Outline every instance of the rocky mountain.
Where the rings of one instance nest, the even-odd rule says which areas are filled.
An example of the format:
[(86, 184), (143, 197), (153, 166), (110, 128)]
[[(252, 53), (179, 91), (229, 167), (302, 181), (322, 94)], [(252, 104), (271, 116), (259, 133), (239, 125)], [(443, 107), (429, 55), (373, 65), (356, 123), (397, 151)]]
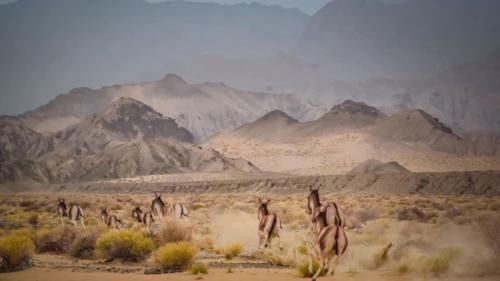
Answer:
[(374, 127), (370, 129), (371, 133), (377, 136), (385, 138), (409, 143), (422, 144), (426, 147), (436, 150), (450, 153), (467, 154), (467, 143), (460, 137), (456, 135), (453, 131), (438, 120), (422, 110), (403, 110), (385, 119)]
[(321, 65), (328, 65), (332, 77), (342, 80), (352, 80), (357, 81), (380, 77), (404, 79), (418, 79), (431, 77), (455, 64), (478, 57), (492, 51), (500, 45), (500, 20), (497, 15), (500, 11), (500, 2), (493, 0), (443, 0), (439, 1), (429, 0), (411, 0), (388, 3), (378, 0), (336, 0), (328, 3), (311, 18), (300, 40), (299, 54)]
[[(189, 131), (177, 125), (175, 120), (163, 116), (148, 106), (131, 98), (119, 98), (105, 109), (90, 116), (82, 121), (59, 132), (45, 136), (29, 131), (42, 143), (47, 142), (53, 144), (52, 148), (31, 160), (16, 152), (27, 146), (24, 142), (12, 142), (7, 148), (14, 147), (6, 152), (17, 158), (0, 162), (0, 180), (11, 181), (32, 180), (46, 182), (62, 182), (127, 177), (142, 175), (191, 172), (252, 171), (259, 171), (253, 164), (245, 160), (228, 158), (211, 149), (192, 145), (193, 137)], [(6, 140), (13, 140), (18, 134), (14, 131), (6, 131)]]
[(459, 155), (485, 155), (494, 156), (500, 154), (500, 143), (488, 139), (474, 140), (470, 138), (465, 139), (454, 133), (452, 129), (445, 125), (437, 118), (420, 109), (404, 109), (392, 115), (388, 116), (376, 108), (361, 102), (347, 100), (340, 104), (333, 106), (331, 110), (321, 117), (315, 120), (306, 122), (298, 122), (281, 112), (272, 112), (255, 121), (244, 125), (232, 131), (215, 136), (208, 142), (215, 143), (230, 138), (235, 138), (265, 142), (279, 142), (283, 143), (302, 142), (314, 139), (320, 139), (334, 135), (359, 134), (366, 136), (368, 143), (397, 143), (410, 148), (419, 148)]
[(350, 100), (343, 101), (343, 103), (333, 106), (331, 110), (316, 120), (301, 123), (291, 117), (280, 111), (273, 111), (253, 122), (244, 125), (226, 134), (227, 136), (240, 137), (250, 139), (281, 141), (300, 140), (311, 137), (343, 132), (372, 126), (380, 120), (385, 119), (385, 114), (373, 107), (361, 102), (357, 102)]
[(178, 124), (192, 132), (196, 140), (202, 140), (219, 131), (229, 130), (256, 119), (268, 112), (275, 109), (281, 110), (302, 121), (314, 119), (320, 116), (326, 111), (323, 106), (291, 95), (264, 94), (242, 91), (229, 87), (221, 83), (212, 83), (190, 84), (175, 74), (168, 74), (163, 79), (153, 82), (110, 86), (95, 90), (88, 88), (77, 88), (64, 95), (59, 96), (47, 104), (19, 116), (20, 120), (35, 131), (46, 133), (54, 132), (79, 122), (88, 116), (103, 109), (120, 97), (131, 97), (147, 104), (154, 105), (154, 109), (175, 119)]
[(398, 163), (394, 161), (384, 163), (380, 161), (374, 159), (370, 159), (359, 164), (346, 174), (352, 175), (361, 174), (383, 174), (406, 173), (411, 172), (405, 168)]
[(153, 73), (177, 59), (207, 54), (237, 57), (250, 57), (270, 55), (288, 48), (293, 44), (307, 23), (310, 16), (296, 9), (286, 9), (280, 6), (269, 6), (256, 3), (231, 5), (185, 1), (172, 1), (152, 4), (142, 0), (43, 0), (20, 0), (12, 4), (0, 5), (0, 73), (0, 93), (10, 93), (2, 97), (0, 112), (10, 114), (17, 113), (44, 103), (58, 94), (79, 85), (99, 87), (113, 83), (150, 80), (156, 78)]
[(500, 77), (500, 48), (496, 51), (478, 60), (473, 60), (469, 62), (458, 64), (440, 73), (424, 84), (419, 90), (412, 93), (410, 102), (414, 105), (425, 109), (457, 130), (461, 133), (469, 131), (487, 131), (500, 132), (500, 83), (498, 77)]
[(21, 122), (14, 118), (4, 117), (0, 117), (0, 162), (4, 162), (9, 160), (23, 158), (35, 158), (50, 150), (52, 146), (50, 140), (49, 140), (26, 126)]

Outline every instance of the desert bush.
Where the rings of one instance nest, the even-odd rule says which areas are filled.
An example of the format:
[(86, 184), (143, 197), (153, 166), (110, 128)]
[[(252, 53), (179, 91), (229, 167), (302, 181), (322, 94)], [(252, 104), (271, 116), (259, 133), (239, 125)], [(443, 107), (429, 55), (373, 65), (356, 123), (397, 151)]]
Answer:
[(191, 241), (192, 237), (192, 230), (191, 226), (187, 223), (175, 218), (170, 217), (166, 217), (161, 220), (160, 224), (160, 228), (157, 237), (158, 243), (161, 244), (171, 243), (183, 241)]
[(195, 256), (197, 252), (196, 248), (193, 244), (189, 242), (183, 241), (184, 242), (173, 243), (169, 243), (161, 247), (155, 252), (154, 256), (154, 260), (156, 264), (163, 268), (179, 267), (184, 269), (191, 265)]
[(229, 260), (232, 259), (237, 256), (242, 252), (243, 246), (240, 244), (234, 243), (236, 244), (231, 244), (226, 246), (223, 250), (224, 257)]
[(495, 253), (498, 259), (500, 259), (500, 215), (495, 213), (489, 212), (488, 213), (484, 213), (479, 216), (476, 221), (477, 228), (482, 234), (486, 240), (489, 245), (488, 245)]
[[(311, 273), (309, 270), (309, 262), (305, 262), (298, 265), (297, 266), (297, 270), (299, 277), (306, 278), (310, 278), (316, 273), (319, 268), (319, 263), (315, 260), (314, 259), (312, 263), (312, 267), (313, 269)], [(320, 276), (324, 276), (326, 274), (327, 270), (328, 269), (324, 269), (320, 274)]]
[(28, 223), (29, 221), (29, 223), (33, 228), (37, 228), (39, 224), (40, 223), (38, 214), (32, 214), (29, 218)]
[(255, 257), (260, 259), (265, 262), (273, 266), (288, 267), (295, 265), (295, 261), (291, 258), (284, 255), (280, 255), (270, 252), (266, 251), (264, 252), (259, 252), (259, 253), (255, 255)]
[(379, 216), (376, 210), (372, 209), (362, 209), (360, 210), (359, 210), (354, 213), (354, 217), (358, 220), (363, 223), (365, 223), (368, 221), (374, 220), (378, 219)]
[(96, 256), (110, 260), (115, 259), (121, 259), (129, 261), (140, 261), (153, 250), (153, 241), (150, 239), (145, 237), (142, 233), (130, 230), (123, 230), (119, 231), (111, 231), (104, 234), (96, 240)]
[(397, 219), (401, 221), (413, 221), (426, 222), (430, 220), (432, 216), (423, 212), (420, 208), (414, 207), (409, 207), (411, 208), (406, 208), (400, 209), (397, 213)]
[(196, 243), (196, 244), (199, 249), (203, 251), (210, 252), (214, 250), (214, 240), (210, 237), (205, 237), (201, 239)]
[(76, 239), (78, 230), (71, 226), (60, 226), (52, 228), (44, 228), (37, 231), (35, 241), (37, 252), (42, 253), (46, 252), (57, 253), (67, 253), (69, 250), (74, 240)]
[(32, 241), (29, 237), (25, 236), (15, 235), (10, 235), (0, 239), (0, 256), (2, 260), (0, 267), (0, 272), (4, 272), (21, 270), (25, 268), (30, 266), (30, 260), (34, 252), (35, 247)]
[(198, 262), (191, 266), (191, 273), (195, 275), (202, 274), (207, 274), (208, 272), (208, 268), (206, 264), (201, 262)]
[(107, 230), (99, 227), (95, 227), (87, 230), (87, 231), (77, 237), (73, 242), (69, 250), (69, 254), (73, 257), (83, 259), (92, 259), (95, 255), (96, 243), (98, 238)]

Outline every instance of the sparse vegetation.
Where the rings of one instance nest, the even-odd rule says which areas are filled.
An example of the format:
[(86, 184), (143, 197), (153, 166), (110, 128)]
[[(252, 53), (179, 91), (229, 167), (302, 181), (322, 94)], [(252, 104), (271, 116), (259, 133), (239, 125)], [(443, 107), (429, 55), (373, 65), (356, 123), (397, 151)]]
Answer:
[[(319, 263), (315, 260), (313, 260), (312, 265), (313, 270), (311, 273), (309, 270), (309, 263), (307, 262), (302, 263), (298, 265), (297, 266), (297, 270), (299, 277), (305, 278), (309, 278), (313, 276), (317, 271), (319, 268)], [(322, 270), (324, 271), (319, 275), (322, 276), (326, 274), (326, 270)]]
[(34, 244), (29, 237), (26, 236), (12, 235), (0, 238), (0, 256), (1, 260), (0, 267), (0, 272), (4, 272), (21, 270), (25, 268), (30, 266), (30, 260), (34, 252), (35, 248)]
[(197, 262), (191, 266), (191, 273), (195, 275), (202, 274), (208, 274), (208, 268), (206, 264), (202, 262)]
[(155, 263), (163, 268), (180, 268), (185, 269), (191, 265), (197, 252), (197, 250), (193, 244), (189, 242), (180, 242), (178, 243), (170, 243), (163, 246), (158, 249), (154, 254), (154, 259)]
[(192, 230), (191, 226), (187, 223), (175, 218), (171, 217), (166, 217), (161, 220), (160, 224), (160, 228), (158, 233), (157, 238), (159, 244), (163, 244), (184, 241), (192, 241)]
[(52, 228), (45, 228), (41, 229), (36, 232), (36, 246), (37, 252), (42, 253), (67, 253), (77, 236), (77, 230), (72, 226), (66, 225), (68, 226), (59, 226)]
[(97, 256), (110, 260), (115, 259), (121, 259), (129, 261), (139, 261), (144, 259), (153, 249), (154, 244), (152, 240), (145, 237), (142, 233), (130, 230), (122, 230), (118, 231), (111, 231), (101, 236), (96, 243), (96, 250)]
[(233, 244), (228, 245), (224, 248), (223, 252), (225, 259), (230, 260), (238, 256), (242, 252), (243, 246), (240, 244), (235, 243)]

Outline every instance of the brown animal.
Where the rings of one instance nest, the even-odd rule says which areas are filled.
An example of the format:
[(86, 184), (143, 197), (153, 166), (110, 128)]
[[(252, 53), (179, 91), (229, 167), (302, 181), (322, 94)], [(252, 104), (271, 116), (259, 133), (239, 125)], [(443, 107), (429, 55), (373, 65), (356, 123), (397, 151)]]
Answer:
[(326, 217), (327, 225), (335, 225), (339, 226), (343, 228), (345, 227), (345, 218), (344, 214), (342, 210), (336, 203), (332, 202), (325, 204), (321, 204), (319, 194), (319, 189), (313, 189), (309, 185), (310, 195), (309, 193), (306, 209), (306, 213), (312, 216), (313, 212), (317, 208), (321, 208), (321, 210), (326, 212)]
[(107, 211), (107, 207), (103, 207), (102, 209), (101, 207), (101, 218), (104, 224), (113, 229), (117, 229), (122, 226), (123, 222), (114, 215), (109, 215)]
[(317, 271), (312, 278), (313, 281), (315, 281), (318, 277), (325, 267), (328, 267), (327, 275), (332, 275), (335, 265), (337, 265), (339, 260), (345, 253), (347, 249), (348, 243), (347, 237), (345, 233), (343, 228), (335, 225), (329, 225), (322, 229), (317, 238), (314, 244), (313, 253), (319, 260), (320, 265)]
[(60, 220), (62, 225), (64, 225), (64, 221), (63, 219), (64, 217), (68, 217), (71, 222), (76, 226), (78, 221), (79, 222), (85, 230), (84, 215), (84, 213), (82, 208), (79, 205), (75, 204), (71, 204), (69, 208), (68, 209), (64, 199), (60, 198), (58, 203), (57, 212), (60, 216)]
[(185, 217), (189, 217), (187, 208), (181, 203), (174, 203), (168, 210), (167, 214), (176, 218), (181, 219)]
[(278, 238), (278, 245), (281, 249), (280, 242), (280, 231), (282, 228), (281, 222), (279, 218), (275, 213), (271, 214), (269, 213), (268, 206), (270, 200), (263, 202), (259, 197), (259, 203), (260, 205), (258, 209), (258, 213), (259, 225), (258, 229), (259, 233), (259, 248), (266, 247), (270, 246), (272, 238)]
[(167, 215), (167, 208), (161, 197), (161, 194), (154, 193), (155, 198), (152, 200), (151, 207), (151, 212), (155, 214), (161, 218), (166, 215)]
[(141, 209), (138, 207), (136, 207), (132, 212), (132, 216), (135, 220), (136, 222), (145, 226), (148, 231), (150, 231), (151, 227), (151, 225), (155, 222), (152, 213), (149, 211), (147, 211), (143, 213)]

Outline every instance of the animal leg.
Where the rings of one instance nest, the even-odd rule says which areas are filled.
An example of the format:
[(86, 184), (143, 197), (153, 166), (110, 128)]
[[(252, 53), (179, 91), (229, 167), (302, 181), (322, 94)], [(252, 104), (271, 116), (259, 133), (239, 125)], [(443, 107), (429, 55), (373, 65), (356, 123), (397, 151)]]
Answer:
[(327, 275), (334, 275), (334, 268), (338, 263), (339, 258), (338, 256), (334, 256), (332, 259), (331, 257), (328, 265), (328, 270)]
[(325, 260), (323, 256), (320, 257), (320, 261), (319, 263), (320, 265), (317, 271), (312, 278), (312, 281), (316, 281), (316, 280), (319, 276), (320, 275), (324, 268), (324, 266)]
[(76, 228), (77, 225), (77, 221), (75, 220), (71, 220), (71, 221)]
[(80, 222), (84, 230), (86, 230), (84, 219), (83, 217), (80, 217)]
[(64, 225), (64, 223), (63, 216), (60, 216), (61, 225), (65, 226)]

